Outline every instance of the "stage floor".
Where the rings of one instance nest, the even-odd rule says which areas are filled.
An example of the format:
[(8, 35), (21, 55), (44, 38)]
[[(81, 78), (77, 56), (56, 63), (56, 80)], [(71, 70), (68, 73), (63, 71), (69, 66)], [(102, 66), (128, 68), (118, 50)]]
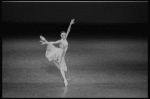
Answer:
[(24, 98), (29, 97), (33, 98), (37, 98), (66, 97), (96, 97), (101, 98), (114, 97), (137, 97), (148, 98), (148, 56), (147, 58), (148, 50), (148, 42), (144, 40), (116, 40), (108, 39), (100, 40), (96, 39), (84, 40), (74, 40), (68, 39), (69, 47), (66, 56), (66, 61), (68, 69), (66, 73), (68, 80), (69, 85), (65, 88), (62, 77), (59, 70), (57, 68), (53, 63), (48, 61), (45, 56), (46, 45), (41, 45), (38, 39), (13, 39), (11, 40), (3, 40), (2, 47), (2, 97), (5, 98), (19, 97)]

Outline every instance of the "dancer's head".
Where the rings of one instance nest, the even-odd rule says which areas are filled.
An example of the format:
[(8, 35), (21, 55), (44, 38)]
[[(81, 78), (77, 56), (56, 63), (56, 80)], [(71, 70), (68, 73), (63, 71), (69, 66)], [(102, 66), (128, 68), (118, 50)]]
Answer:
[(63, 31), (62, 31), (60, 36), (61, 36), (62, 39), (66, 39), (66, 33)]

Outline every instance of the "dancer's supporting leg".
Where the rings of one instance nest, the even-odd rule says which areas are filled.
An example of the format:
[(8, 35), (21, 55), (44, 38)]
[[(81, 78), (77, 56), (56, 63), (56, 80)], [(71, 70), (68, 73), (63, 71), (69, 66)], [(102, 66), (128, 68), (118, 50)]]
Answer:
[(68, 84), (67, 79), (66, 79), (64, 70), (60, 68), (60, 70), (62, 77), (63, 77), (65, 86), (69, 85)]
[(65, 86), (69, 85), (68, 84), (65, 74), (64, 65), (63, 67), (64, 63), (63, 60), (60, 65), (60, 71), (62, 76), (64, 80)]
[[(55, 60), (54, 63), (58, 68), (59, 69), (60, 69), (61, 74), (63, 78), (65, 86), (69, 85), (68, 84), (67, 80), (65, 76), (65, 72), (63, 68), (59, 66), (61, 65), (57, 62)], [(62, 63), (62, 65), (63, 65), (63, 64)]]

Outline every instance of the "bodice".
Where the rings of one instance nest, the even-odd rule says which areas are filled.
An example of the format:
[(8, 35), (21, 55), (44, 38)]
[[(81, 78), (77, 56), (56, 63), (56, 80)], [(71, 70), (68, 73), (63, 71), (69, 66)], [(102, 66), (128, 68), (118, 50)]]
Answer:
[(65, 40), (61, 39), (60, 42), (62, 43), (59, 44), (60, 48), (65, 49), (69, 48), (68, 47), (68, 43), (67, 40)]

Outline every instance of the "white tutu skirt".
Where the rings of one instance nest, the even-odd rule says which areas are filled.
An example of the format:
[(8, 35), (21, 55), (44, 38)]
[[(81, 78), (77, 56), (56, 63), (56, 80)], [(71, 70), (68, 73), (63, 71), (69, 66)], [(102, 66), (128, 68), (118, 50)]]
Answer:
[(62, 61), (61, 60), (61, 57), (63, 53), (63, 50), (60, 48), (53, 46), (55, 45), (50, 45), (46, 47), (48, 48), (47, 49), (45, 54), (46, 58), (50, 61), (55, 61), (59, 62), (61, 61), (60, 66), (60, 69), (66, 71), (67, 71), (67, 68), (66, 63), (64, 57)]

